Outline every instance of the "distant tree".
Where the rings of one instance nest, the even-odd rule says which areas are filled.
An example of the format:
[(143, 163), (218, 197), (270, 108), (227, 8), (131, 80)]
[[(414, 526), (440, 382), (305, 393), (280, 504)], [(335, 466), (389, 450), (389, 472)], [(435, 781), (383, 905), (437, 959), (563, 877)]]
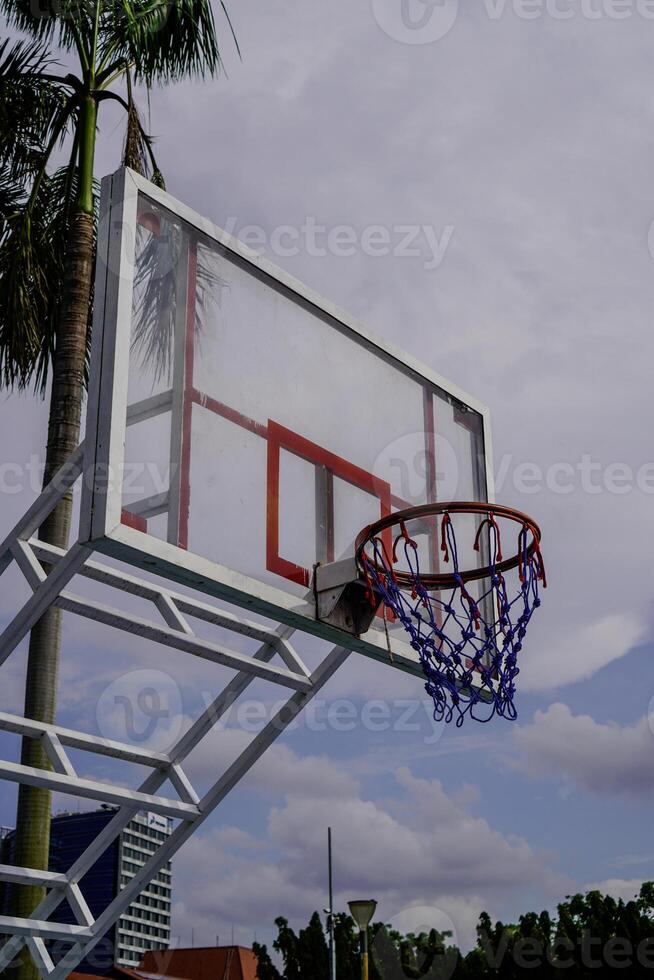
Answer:
[(329, 964), (328, 948), (324, 930), (318, 912), (314, 912), (310, 920), (308, 927), (300, 931), (297, 944), (297, 952), (300, 976), (327, 977)]
[(377, 923), (373, 927), (371, 966), (371, 980), (402, 980), (407, 977), (411, 980), (452, 980), (462, 961), (458, 949), (450, 944), (451, 933), (442, 933), (433, 928), (427, 933), (402, 935), (383, 923)]
[(252, 948), (258, 962), (257, 969), (257, 980), (281, 980), (281, 975), (272, 962), (266, 946), (254, 942)]
[(361, 972), (359, 946), (358, 931), (354, 920), (348, 915), (339, 915), (336, 920), (335, 927), (335, 944), (338, 980), (360, 980)]
[(654, 962), (654, 883), (648, 882), (642, 885), (639, 896), (628, 902), (594, 891), (567, 897), (557, 908), (557, 917), (553, 918), (546, 912), (524, 914), (516, 924), (492, 923), (488, 915), (483, 913), (478, 924), (478, 947), (466, 956), (461, 973), (456, 978), (497, 977), (507, 980), (529, 976), (535, 980), (546, 980), (612, 976), (620, 972), (632, 980), (653, 976)]
[(451, 932), (442, 933), (435, 929), (431, 929), (428, 933), (410, 934), (400, 943), (401, 953), (401, 960), (405, 975), (410, 978), (424, 978), (430, 980), (450, 980), (455, 974), (460, 958), (460, 954), (457, 948), (450, 945), (448, 941), (451, 937)]
[(275, 921), (278, 931), (277, 939), (273, 943), (273, 948), (281, 955), (284, 966), (284, 980), (302, 980), (300, 969), (298, 953), (298, 939), (295, 933), (284, 917), (278, 917)]
[[(328, 977), (329, 967), (328, 946), (324, 929), (318, 912), (314, 912), (306, 928), (296, 934), (284, 917), (279, 917), (274, 921), (279, 933), (273, 943), (273, 948), (281, 956), (284, 974), (280, 974), (272, 962), (266, 947), (255, 944), (253, 948), (258, 960), (258, 980), (316, 980)], [(355, 926), (350, 916), (339, 916), (336, 923), (335, 935), (338, 970), (338, 980), (360, 980), (360, 964)], [(371, 980), (379, 980), (373, 973)]]
[[(370, 964), (370, 980), (421, 980), (451, 980), (461, 959), (458, 950), (447, 944), (448, 935), (432, 930), (428, 933), (404, 936), (384, 923), (376, 923), (369, 930)], [(274, 921), (279, 933), (272, 946), (282, 957), (284, 972), (280, 975), (270, 958), (266, 948), (256, 944), (253, 948), (258, 959), (258, 980), (317, 980), (328, 977), (328, 947), (324, 928), (318, 913), (314, 911), (308, 926), (296, 934), (283, 916)], [(358, 931), (353, 920), (348, 915), (338, 915), (335, 927), (335, 940), (338, 980), (360, 980), (361, 966)]]
[[(637, 980), (654, 977), (654, 882), (645, 882), (634, 900), (625, 902), (596, 891), (569, 896), (558, 906), (556, 917), (546, 911), (522, 915), (516, 924), (494, 923), (485, 911), (479, 918), (477, 946), (464, 957), (450, 942), (451, 936), (433, 929), (428, 932), (403, 935), (384, 923), (375, 923), (370, 930), (370, 980), (478, 980), (492, 977), (501, 980), (599, 980), (617, 975)], [(283, 918), (276, 919), (279, 935), (273, 946), (284, 960), (284, 974), (280, 975), (271, 963), (265, 947), (255, 947), (259, 960), (259, 980), (321, 980), (328, 977), (325, 935), (318, 914), (314, 913), (308, 927), (297, 936)], [(337, 980), (360, 980), (360, 965), (357, 930), (350, 916), (338, 916), (336, 928)]]

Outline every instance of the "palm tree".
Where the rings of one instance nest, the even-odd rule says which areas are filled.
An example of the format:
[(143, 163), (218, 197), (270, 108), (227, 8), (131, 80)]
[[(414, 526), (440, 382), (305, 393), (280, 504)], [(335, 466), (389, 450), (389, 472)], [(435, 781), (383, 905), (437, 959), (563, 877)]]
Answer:
[[(0, 11), (10, 26), (22, 32), (22, 40), (0, 42), (0, 386), (24, 388), (32, 383), (43, 395), (50, 382), (50, 407), (44, 479), (45, 486), (78, 445), (89, 344), (95, 240), (94, 160), (99, 111), (107, 100), (117, 102), (126, 112), (126, 135), (123, 162), (162, 184), (149, 135), (145, 132), (134, 99), (133, 84), (171, 83), (188, 76), (216, 75), (222, 64), (210, 0), (32, 0), (0, 0)], [(24, 715), (51, 724), (55, 717), (61, 639), (60, 612), (50, 609), (33, 629), (30, 639)], [(21, 785), (18, 800), (15, 864), (44, 870), (48, 864), (51, 800), (49, 791)], [(40, 538), (60, 548), (68, 548), (72, 503), (69, 493), (40, 529)], [(44, 895), (42, 889), (23, 886), (15, 889), (14, 915), (27, 918)], [(41, 768), (48, 765), (38, 740), (23, 740), (21, 763)], [(57, 70), (54, 52), (58, 46), (76, 66), (74, 71)], [(21, 980), (37, 976), (36, 967), (25, 957), (20, 968)], [(52, 160), (65, 149), (68, 163), (54, 170)], [(226, 8), (220, 4), (234, 38)]]

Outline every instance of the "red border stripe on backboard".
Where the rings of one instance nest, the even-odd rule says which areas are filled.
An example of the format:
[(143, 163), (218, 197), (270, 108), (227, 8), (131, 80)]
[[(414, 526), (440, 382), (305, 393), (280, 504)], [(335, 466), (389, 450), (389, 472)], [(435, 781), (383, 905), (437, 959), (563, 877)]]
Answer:
[(243, 428), (266, 439), (268, 435), (267, 427), (212, 397), (201, 392), (197, 389), (193, 387), (192, 396), (194, 403), (203, 408), (226, 419)]

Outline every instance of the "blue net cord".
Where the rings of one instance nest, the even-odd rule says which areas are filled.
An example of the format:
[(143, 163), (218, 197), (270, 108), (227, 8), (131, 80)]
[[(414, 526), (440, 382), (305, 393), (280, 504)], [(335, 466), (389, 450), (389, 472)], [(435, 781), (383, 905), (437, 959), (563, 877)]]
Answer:
[[(489, 547), (488, 578), (482, 581), (485, 591), (476, 599), (471, 595), (459, 573), (459, 561), (455, 531), (449, 513), (442, 517), (441, 549), (445, 561), (452, 561), (455, 586), (445, 594), (427, 590), (422, 583), (418, 548), (400, 521), (401, 532), (395, 540), (391, 558), (380, 536), (369, 541), (370, 553), (362, 552), (361, 561), (368, 586), (380, 594), (387, 612), (401, 623), (410, 637), (411, 646), (419, 654), (426, 681), (425, 689), (433, 700), (435, 721), (455, 722), (459, 728), (467, 715), (480, 722), (488, 722), (496, 715), (512, 720), (518, 717), (514, 702), (516, 691), (515, 680), (519, 672), (517, 661), (533, 612), (540, 604), (539, 587), (546, 584), (543, 562), (538, 547), (529, 553), (530, 526), (524, 524), (519, 533), (518, 593), (509, 599), (505, 578), (496, 568), (502, 560), (500, 530), (492, 514), (481, 522), (475, 541), (475, 550), (479, 551), (482, 530), (487, 526)], [(414, 584), (411, 593), (401, 588), (394, 571), (399, 547), (403, 553)]]

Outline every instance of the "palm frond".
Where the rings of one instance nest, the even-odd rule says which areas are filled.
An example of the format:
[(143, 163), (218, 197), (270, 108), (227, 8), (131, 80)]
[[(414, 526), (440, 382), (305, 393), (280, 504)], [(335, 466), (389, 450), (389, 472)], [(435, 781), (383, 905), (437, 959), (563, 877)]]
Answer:
[[(134, 281), (132, 351), (144, 369), (152, 374), (154, 381), (171, 381), (176, 325), (179, 316), (184, 314), (181, 304), (186, 302), (187, 236), (185, 230), (179, 222), (162, 209), (151, 206), (158, 225), (156, 234), (141, 225), (137, 227), (136, 268)], [(216, 252), (203, 246), (201, 242), (197, 246), (196, 317), (194, 326), (196, 342), (200, 343), (212, 309), (220, 304), (221, 291), (228, 285), (219, 273), (219, 261)]]
[(47, 45), (39, 41), (24, 40), (13, 43), (6, 39), (0, 42), (0, 166), (4, 177), (18, 184), (42, 167), (44, 149), (54, 133), (60, 131), (63, 139), (66, 132), (66, 123), (73, 98), (61, 85), (44, 76), (45, 70), (52, 64)]
[(25, 195), (22, 187), (10, 179), (6, 172), (0, 173), (0, 242), (2, 239), (7, 219), (19, 206)]
[[(124, 58), (134, 65), (135, 78), (146, 83), (175, 81), (187, 76), (213, 75), (221, 68), (221, 60), (211, 0), (121, 0), (112, 5), (108, 4), (106, 13), (103, 17), (101, 32), (105, 57), (113, 59)], [(228, 18), (229, 29), (233, 36), (233, 30)]]
[(55, 330), (62, 295), (65, 249), (77, 187), (77, 171), (69, 165), (41, 178), (36, 195), (31, 201), (23, 199), (6, 215), (0, 235), (0, 386), (25, 388), (33, 382), (40, 393), (44, 392), (55, 347)]
[(157, 234), (142, 225), (137, 226), (136, 257), (133, 302), (132, 352), (139, 358), (141, 366), (152, 371), (155, 380), (170, 379), (178, 304), (177, 299), (179, 291), (178, 280), (184, 246), (182, 229), (178, 222), (169, 219), (164, 212), (155, 215), (158, 220)]
[(34, 37), (46, 41), (56, 40), (62, 48), (71, 49), (75, 47), (77, 33), (83, 30), (90, 24), (94, 5), (86, 0), (0, 0), (0, 10), (9, 24)]
[(42, 192), (30, 208), (25, 202), (5, 219), (0, 250), (0, 376), (4, 386), (25, 388), (34, 374), (41, 350), (57, 281), (61, 276), (59, 256), (51, 251), (47, 226), (47, 211), (44, 200), (49, 182), (46, 177), (41, 184)]

